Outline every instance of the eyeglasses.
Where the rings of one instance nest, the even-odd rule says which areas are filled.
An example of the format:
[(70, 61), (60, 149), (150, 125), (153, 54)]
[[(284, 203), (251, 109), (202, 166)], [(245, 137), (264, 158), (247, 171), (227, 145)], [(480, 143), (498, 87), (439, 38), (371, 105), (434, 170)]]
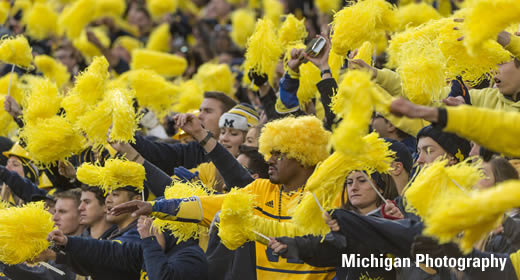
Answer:
[(285, 157), (282, 153), (278, 152), (272, 152), (271, 155), (276, 161), (280, 161), (284, 159)]

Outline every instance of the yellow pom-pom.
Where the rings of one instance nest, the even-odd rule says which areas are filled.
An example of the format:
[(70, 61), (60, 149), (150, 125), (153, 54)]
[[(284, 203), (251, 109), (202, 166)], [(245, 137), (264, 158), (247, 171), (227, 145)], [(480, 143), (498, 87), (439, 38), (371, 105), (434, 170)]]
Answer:
[(118, 188), (129, 186), (135, 187), (142, 192), (144, 188), (145, 172), (143, 165), (131, 161), (118, 159), (110, 159), (105, 162), (103, 183), (102, 188), (108, 193)]
[(340, 71), (343, 66), (344, 66), (345, 62), (346, 55), (342, 56), (343, 55), (338, 55), (332, 48), (329, 54), (329, 65), (331, 69), (332, 75), (336, 81), (339, 81)]
[(67, 83), (70, 79), (70, 73), (68, 72), (67, 67), (60, 62), (47, 55), (40, 55), (35, 57), (34, 62), (39, 71), (41, 71), (45, 77), (53, 81), (57, 84), (58, 88), (60, 88)]
[(479, 180), (483, 178), (483, 173), (479, 170), (480, 162), (472, 163), (465, 161), (453, 166), (446, 166), (448, 160), (445, 159), (441, 160), (437, 160), (426, 167), (418, 174), (413, 182), (405, 190), (405, 194), (406, 210), (410, 212), (415, 213), (423, 219), (427, 220), (438, 208), (438, 202), (450, 197), (469, 191)]
[(441, 18), (441, 15), (430, 5), (426, 3), (422, 2), (423, 3), (412, 3), (408, 5), (402, 6), (397, 10), (397, 17), (399, 21), (399, 30), (404, 30), (408, 27), (413, 27), (418, 26), (431, 20), (436, 20)]
[(143, 69), (154, 70), (159, 74), (168, 77), (172, 77), (179, 76), (183, 74), (187, 67), (187, 62), (185, 58), (177, 55), (163, 53), (149, 50), (139, 49), (135, 49), (132, 54), (131, 70), (139, 69)]
[(10, 9), (10, 3), (7, 1), (1, 1), (0, 4), (0, 24), (4, 24), (8, 17)]
[(331, 39), (334, 51), (340, 55), (345, 56), (349, 51), (360, 47), (362, 43), (366, 41), (375, 42), (377, 38), (378, 31), (385, 30), (390, 31), (395, 28), (397, 21), (393, 8), (389, 3), (383, 0), (363, 0), (351, 6), (346, 7), (334, 15), (334, 19), (332, 25), (334, 32)]
[(53, 164), (60, 160), (64, 160), (82, 151), (84, 144), (84, 137), (76, 132), (68, 121), (64, 118), (60, 116), (52, 116), (52, 117), (40, 120), (35, 123), (30, 123), (26, 124), (20, 133), (20, 137), (27, 143), (26, 151), (31, 155), (33, 161), (40, 166), (48, 166)]
[(134, 38), (130, 36), (119, 36), (115, 41), (113, 45), (116, 46), (121, 46), (127, 50), (130, 54), (134, 49), (138, 49), (143, 47), (141, 42), (137, 39)]
[(315, 117), (311, 116), (297, 117), (299, 118), (288, 117), (270, 122), (263, 127), (259, 142), (259, 152), (263, 154), (267, 161), (274, 150), (284, 154), (288, 157), (296, 160), (305, 166), (313, 166), (327, 158), (329, 154), (327, 148), (330, 136), (330, 132), (325, 130), (321, 121)]
[(126, 1), (124, 0), (96, 0), (95, 3), (95, 7), (96, 9), (94, 18), (98, 18), (106, 16), (110, 16), (116, 18), (117, 18), (121, 17), (124, 13), (126, 9)]
[(252, 71), (261, 74), (266, 74), (269, 78), (269, 82), (273, 84), (277, 65), (283, 52), (283, 48), (275, 32), (273, 23), (269, 20), (260, 19), (257, 23), (255, 33), (249, 38), (243, 66), (246, 74)]
[(251, 241), (257, 239), (253, 231), (255, 227), (253, 219), (253, 208), (255, 205), (255, 199), (254, 195), (248, 192), (236, 189), (232, 189), (226, 196), (222, 204), (220, 216), (219, 231), (218, 235), (221, 239), (221, 241), (229, 250), (235, 250), (248, 241)]
[(97, 148), (105, 144), (108, 144), (107, 139), (107, 134), (112, 124), (112, 103), (109, 99), (105, 99), (98, 103), (95, 108), (87, 110), (84, 114), (80, 116), (75, 124), (75, 128), (78, 129), (84, 133), (89, 142)]
[(56, 115), (60, 109), (61, 97), (58, 91), (56, 84), (47, 79), (38, 78), (31, 81), (30, 88), (31, 90), (24, 103), (23, 115), (25, 122), (30, 122), (35, 123), (39, 120), (52, 117)]
[(210, 91), (215, 91), (222, 92), (231, 97), (234, 98), (234, 90), (233, 86), (235, 81), (234, 75), (232, 74), (231, 70), (227, 64), (223, 64), (205, 63), (199, 67), (197, 73), (194, 75), (193, 79), (197, 81), (202, 87), (205, 92)]
[(33, 58), (32, 54), (32, 50), (27, 40), (24, 36), (20, 35), (13, 38), (6, 38), (1, 41), (0, 46), (0, 61), (10, 64), (26, 67), (30, 66)]
[(120, 87), (113, 88), (108, 91), (106, 96), (112, 103), (113, 112), (112, 113), (112, 128), (109, 136), (112, 141), (125, 142), (135, 142), (134, 134), (138, 127), (139, 119), (133, 106), (133, 98), (136, 93), (123, 86), (118, 86)]
[(140, 106), (144, 108), (148, 108), (152, 110), (160, 116), (165, 115), (171, 107), (178, 93), (178, 88), (153, 71), (149, 70), (132, 70), (127, 77), (132, 88), (135, 89), (136, 97)]
[(275, 27), (279, 27), (281, 18), (284, 11), (284, 8), (280, 0), (262, 0), (263, 9), (264, 13), (264, 18), (267, 19), (271, 20)]
[(106, 84), (109, 77), (108, 66), (108, 62), (103, 55), (100, 57), (96, 57), (87, 69), (76, 78), (75, 85), (69, 94), (62, 100), (62, 106), (65, 110), (67, 119), (74, 124), (78, 117), (84, 114), (88, 109), (96, 104), (100, 100), (101, 100), (104, 94)]
[[(102, 56), (101, 50), (89, 41), (87, 37), (86, 30), (83, 30), (78, 38), (74, 39), (73, 43), (74, 47), (78, 49), (86, 60), (89, 62), (91, 61), (93, 57)], [(105, 49), (110, 46), (110, 39), (105, 31), (101, 28), (93, 28), (91, 30), (99, 40)]]
[(164, 15), (168, 13), (174, 13), (177, 8), (178, 4), (178, 0), (147, 0), (146, 2), (147, 8), (149, 12), (152, 16), (154, 19), (158, 19)]
[(40, 3), (35, 3), (29, 11), (24, 17), (24, 21), (26, 24), (26, 31), (29, 36), (39, 40), (42, 40), (47, 38), (58, 33), (58, 15), (48, 4)]
[(65, 33), (68, 38), (72, 40), (80, 36), (82, 31), (87, 24), (94, 18), (96, 10), (96, 6), (89, 0), (78, 0), (71, 4), (66, 6), (60, 14), (58, 21), (58, 25), (61, 33)]
[(177, 98), (176, 102), (172, 109), (174, 112), (183, 113), (187, 113), (199, 109), (202, 102), (204, 96), (204, 92), (197, 82), (193, 80), (188, 81), (184, 82), (180, 85), (179, 90), (179, 94)]
[[(21, 104), (25, 96), (23, 88), (22, 88), (19, 80), (18, 75), (14, 74), (12, 76), (11, 88), (10, 95), (20, 104)], [(4, 75), (4, 76), (0, 78), (0, 95), (7, 95), (8, 93), (9, 82), (11, 78), (11, 75)]]
[(358, 52), (354, 59), (360, 59), (362, 60), (369, 65), (372, 65), (372, 57), (374, 53), (374, 49), (373, 44), (367, 41), (365, 42), (364, 42), (358, 50)]
[(338, 11), (342, 2), (342, 0), (315, 0), (314, 3), (321, 13), (330, 14), (331, 14), (336, 11)]
[(400, 75), (402, 84), (403, 92), (411, 102), (423, 105), (428, 105), (435, 101), (440, 100), (440, 94), (446, 83), (446, 69), (443, 56), (441, 51), (433, 42), (419, 39), (401, 46), (401, 50), (406, 54), (406, 58), (402, 61), (397, 70)]
[[(364, 146), (363, 137), (368, 134), (368, 129), (372, 113), (375, 107), (379, 107), (380, 111), (388, 111), (389, 101), (382, 96), (373, 81), (371, 81), (371, 77), (368, 72), (356, 70), (352, 70), (347, 72), (345, 77), (339, 86), (339, 91), (332, 99), (331, 109), (339, 116), (343, 117), (344, 119), (333, 133), (332, 139), (332, 143), (336, 149), (345, 153), (349, 151), (361, 151)], [(354, 156), (357, 152), (351, 152)], [(345, 142), (346, 138), (350, 140)]]
[(101, 186), (103, 183), (103, 179), (104, 175), (103, 170), (104, 172), (103, 167), (90, 163), (84, 163), (79, 167), (78, 168), (76, 174), (77, 179), (81, 182), (90, 186)]
[(12, 207), (0, 210), (0, 242), (2, 249), (0, 252), (0, 261), (6, 264), (13, 265), (21, 263), (32, 259), (48, 248), (50, 244), (47, 240), (47, 236), (55, 227), (52, 219), (52, 215), (46, 210), (43, 202), (30, 203), (22, 207)]
[(146, 45), (146, 49), (147, 49), (160, 52), (169, 52), (170, 50), (170, 45), (171, 35), (169, 29), (169, 24), (165, 23), (164, 23), (153, 30), (149, 37), (148, 41)]
[(238, 9), (232, 13), (231, 17), (232, 25), (232, 30), (230, 35), (234, 43), (241, 48), (245, 48), (248, 38), (253, 34), (255, 30), (256, 20), (256, 16), (254, 11), (249, 9)]
[[(199, 238), (200, 234), (207, 232), (207, 228), (199, 224), (156, 219), (153, 222), (153, 226), (161, 231), (168, 230), (177, 238), (177, 244), (192, 238)], [(164, 194), (165, 199), (175, 199), (186, 198), (195, 196), (199, 197), (203, 197), (211, 195), (212, 191), (207, 189), (199, 182), (194, 183), (188, 182), (174, 181), (171, 186), (166, 188)]]
[[(441, 243), (452, 241), (458, 241), (462, 250), (466, 253), (471, 252), (475, 243), (481, 240), (491, 231), (501, 224), (501, 219), (506, 212), (519, 206), (520, 192), (520, 181), (516, 180), (512, 180), (501, 183), (494, 187), (484, 190), (475, 190), (468, 194), (460, 194), (451, 198), (442, 201), (440, 206), (432, 214), (431, 218), (425, 221), (426, 227), (423, 233), (439, 238)], [(464, 231), (463, 237), (459, 240), (457, 236)]]
[(301, 106), (303, 106), (309, 102), (310, 102), (312, 98), (315, 98), (317, 94), (319, 94), (316, 84), (321, 81), (321, 73), (319, 69), (315, 65), (311, 63), (306, 63), (299, 66), (300, 74), (300, 82), (297, 93), (298, 100)]
[(454, 79), (460, 75), (464, 81), (468, 81), (471, 85), (476, 85), (486, 78), (491, 78), (492, 73), (498, 69), (498, 65), (510, 60), (510, 53), (507, 51), (494, 40), (487, 40), (473, 50), (473, 57), (469, 52), (462, 42), (457, 39), (463, 36), (462, 31), (453, 29), (459, 25), (454, 22), (449, 22), (440, 28), (440, 33), (437, 39), (438, 45), (446, 60), (446, 65), (449, 78)]
[(325, 160), (317, 166), (313, 173), (306, 182), (305, 189), (307, 191), (301, 202), (295, 206), (291, 204), (288, 214), (292, 216), (291, 222), (301, 227), (305, 227), (306, 232), (316, 235), (322, 235), (327, 234), (330, 230), (323, 219), (321, 210), (315, 200), (313, 194), (315, 195), (323, 209), (328, 210), (335, 208), (334, 202), (343, 189), (345, 183), (345, 179), (351, 169), (351, 158), (344, 155), (338, 152), (335, 152)]
[(469, 2), (468, 7), (469, 11), (464, 21), (464, 28), (463, 28), (465, 36), (463, 42), (471, 54), (475, 54), (472, 52), (479, 47), (483, 47), (483, 43), (489, 39), (496, 40), (498, 33), (506, 28), (511, 24), (520, 22), (520, 6), (518, 0), (473, 0)]
[(285, 48), (291, 44), (302, 42), (307, 38), (308, 34), (305, 26), (304, 19), (298, 20), (293, 14), (289, 14), (283, 23), (281, 27), (278, 32), (278, 36), (281, 43)]

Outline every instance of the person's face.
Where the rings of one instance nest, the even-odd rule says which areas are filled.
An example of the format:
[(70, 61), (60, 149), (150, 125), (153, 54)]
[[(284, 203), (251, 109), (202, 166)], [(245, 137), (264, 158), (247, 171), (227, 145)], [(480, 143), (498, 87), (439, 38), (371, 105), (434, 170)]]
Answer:
[(222, 110), (222, 103), (216, 99), (212, 98), (203, 99), (198, 117), (202, 124), (204, 128), (210, 131), (215, 135), (219, 135), (219, 128), (218, 123), (221, 116), (224, 112)]
[(245, 168), (250, 172), (252, 178), (255, 179), (257, 179), (261, 176), (257, 173), (253, 173), (249, 168), (250, 158), (245, 154), (241, 154), (237, 157), (237, 161)]
[(448, 154), (437, 142), (436, 142), (430, 137), (421, 137), (418, 141), (418, 147), (417, 145), (419, 155), (417, 159), (417, 163), (422, 167), (427, 164), (430, 164), (438, 158)]
[(80, 225), (80, 221), (78, 207), (74, 199), (66, 198), (61, 198), (56, 201), (55, 209), (55, 213), (53, 217), (54, 224), (66, 235), (73, 234), (77, 232)]
[(125, 220), (131, 215), (129, 213), (116, 216), (109, 214), (110, 210), (114, 207), (125, 202), (131, 201), (136, 195), (128, 191), (124, 190), (115, 190), (107, 195), (105, 202), (107, 212), (106, 219), (109, 223), (116, 224), (116, 225)]
[(244, 132), (237, 129), (225, 127), (224, 128), (220, 128), (220, 130), (219, 143), (223, 146), (235, 157), (237, 157), (239, 153), (239, 148), (244, 142)]
[[(347, 195), (348, 199), (353, 206), (358, 209), (365, 209), (369, 207), (377, 206), (378, 196), (371, 186), (367, 179), (372, 180), (370, 177), (364, 175), (362, 171), (355, 171), (350, 173), (346, 180), (347, 190)], [(375, 186), (375, 181), (372, 181), (374, 184)]]
[(10, 156), (7, 162), (6, 168), (10, 171), (16, 172), (19, 176), (25, 178), (22, 161), (17, 157), (15, 156)]
[(480, 180), (477, 184), (477, 188), (482, 189), (486, 189), (491, 187), (496, 184), (495, 183), (495, 178), (494, 174), (492, 170), (492, 167), (490, 163), (486, 162), (482, 163), (481, 169), (484, 174), (485, 178)]
[(258, 140), (259, 136), (258, 129), (254, 127), (253, 127), (249, 129), (247, 134), (246, 137), (245, 146), (254, 147), (258, 148)]
[(269, 166), (268, 172), (271, 183), (278, 184), (284, 184), (289, 182), (296, 174), (296, 170), (301, 166), (296, 160), (289, 158), (284, 154), (276, 151), (271, 152), (271, 156), (267, 162)]
[(510, 96), (515, 94), (520, 91), (520, 69), (516, 67), (514, 62), (512, 59), (511, 61), (500, 65), (498, 73), (495, 77), (495, 85), (503, 95)]
[(81, 195), (81, 201), (79, 206), (80, 218), (80, 224), (85, 225), (91, 226), (97, 222), (102, 221), (105, 219), (106, 210), (106, 206), (104, 204), (100, 204), (99, 200), (96, 197), (95, 193), (88, 191), (83, 191)]
[(387, 137), (388, 126), (388, 122), (381, 116), (379, 115), (377, 115), (372, 118), (371, 125), (374, 131), (376, 131), (382, 138)]

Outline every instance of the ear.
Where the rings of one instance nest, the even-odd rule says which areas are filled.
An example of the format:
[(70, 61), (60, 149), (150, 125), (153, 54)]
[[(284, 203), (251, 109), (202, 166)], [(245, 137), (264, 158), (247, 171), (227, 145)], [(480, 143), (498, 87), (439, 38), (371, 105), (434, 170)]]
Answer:
[(403, 172), (404, 168), (402, 163), (394, 161), (391, 165), (392, 169), (391, 174), (394, 176), (398, 176)]
[(394, 133), (396, 130), (397, 129), (391, 122), (387, 121), (387, 131), (390, 133)]

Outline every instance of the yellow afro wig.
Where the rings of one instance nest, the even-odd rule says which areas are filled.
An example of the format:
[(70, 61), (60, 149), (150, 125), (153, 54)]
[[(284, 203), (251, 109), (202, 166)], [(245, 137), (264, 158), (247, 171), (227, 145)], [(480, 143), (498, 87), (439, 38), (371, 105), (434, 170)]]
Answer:
[(259, 141), (259, 152), (263, 154), (267, 160), (273, 151), (277, 151), (285, 154), (290, 158), (295, 159), (305, 166), (313, 166), (329, 157), (328, 146), (330, 136), (330, 132), (326, 131), (323, 126), (321, 121), (317, 118), (313, 116), (303, 116), (301, 117), (289, 117), (273, 121), (265, 125), (262, 131)]

